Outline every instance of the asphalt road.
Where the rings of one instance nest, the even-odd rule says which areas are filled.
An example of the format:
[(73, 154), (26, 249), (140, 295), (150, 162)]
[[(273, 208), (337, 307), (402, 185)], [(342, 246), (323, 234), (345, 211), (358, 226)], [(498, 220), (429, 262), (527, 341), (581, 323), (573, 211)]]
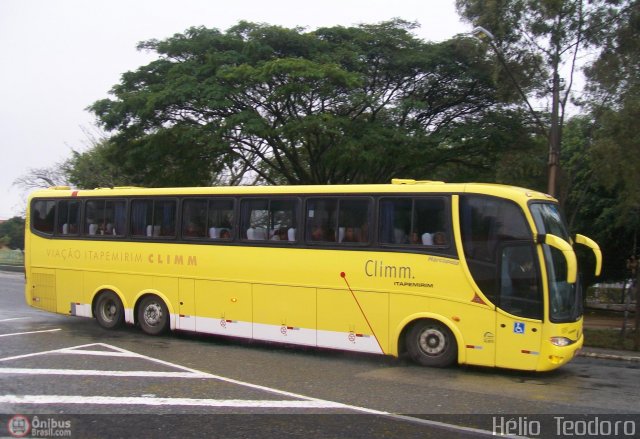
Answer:
[(150, 338), (132, 326), (111, 332), (100, 328), (94, 320), (50, 314), (28, 307), (23, 300), (24, 279), (21, 273), (0, 272), (0, 436), (32, 437), (43, 432), (55, 437), (67, 431), (73, 437), (313, 437), (396, 438), (486, 437), (502, 432), (531, 437), (589, 436), (594, 432), (607, 436), (607, 428), (619, 428), (620, 437), (640, 435), (640, 364), (579, 357), (559, 370), (544, 374), (472, 367), (456, 367), (444, 370), (419, 367), (404, 359), (275, 345), (180, 333)]

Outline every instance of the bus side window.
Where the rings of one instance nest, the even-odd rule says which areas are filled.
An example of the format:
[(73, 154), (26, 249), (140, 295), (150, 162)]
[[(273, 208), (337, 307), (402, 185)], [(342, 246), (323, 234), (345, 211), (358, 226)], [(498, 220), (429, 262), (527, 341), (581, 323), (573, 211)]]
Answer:
[(500, 258), (500, 293), (499, 304), (500, 308), (514, 315), (535, 319), (543, 319), (543, 304), (537, 268), (535, 250), (531, 243), (525, 244), (516, 244), (503, 246)]
[(380, 201), (379, 224), (380, 225), (379, 238), (380, 242), (384, 244), (393, 244), (400, 245), (412, 243), (418, 243), (418, 237), (417, 233), (412, 235), (412, 200), (409, 198), (384, 198)]
[(131, 204), (131, 232), (133, 236), (144, 237), (175, 237), (176, 231), (176, 201), (172, 199), (142, 199), (138, 200), (133, 200)]
[(449, 242), (447, 228), (448, 230), (448, 222), (446, 213), (446, 205), (444, 199), (440, 198), (419, 198), (414, 200), (412, 228), (412, 236), (415, 234), (421, 236), (421, 244), (425, 245), (439, 247), (448, 246)]
[(446, 211), (446, 204), (444, 198), (414, 198), (401, 197), (397, 198), (384, 198), (380, 200), (379, 226), (380, 224), (379, 236), (380, 242), (384, 244), (422, 246), (446, 247), (449, 245), (448, 222)]
[(241, 201), (241, 226), (242, 238), (251, 241), (290, 241), (289, 235), (295, 240), (295, 231), (297, 224), (298, 201), (294, 199), (273, 199), (262, 198), (258, 199), (246, 199)]
[(80, 232), (78, 228), (80, 216), (79, 201), (69, 201), (63, 200), (58, 202), (57, 234), (66, 235), (76, 235)]
[[(512, 277), (507, 274), (511, 266), (506, 262), (511, 257), (523, 257), (527, 254), (528, 248), (510, 247), (522, 241), (531, 242), (532, 236), (523, 213), (518, 205), (506, 200), (488, 196), (465, 195), (461, 197), (460, 218), (464, 254), (473, 279), (484, 295), (496, 305), (500, 306), (502, 296), (508, 296), (514, 291), (510, 286), (509, 281)], [(508, 251), (503, 252), (506, 244)], [(516, 309), (509, 309), (514, 314)], [(530, 260), (535, 264), (535, 258)]]
[(336, 238), (337, 206), (337, 199), (308, 199), (306, 207), (306, 241), (317, 243), (326, 242), (334, 242)]
[(369, 243), (369, 238), (368, 226), (369, 218), (369, 210), (370, 202), (366, 199), (357, 199), (345, 198), (339, 200), (338, 233), (338, 243)]
[(124, 235), (126, 219), (126, 204), (124, 200), (96, 199), (86, 201), (85, 208), (85, 220), (84, 235), (95, 236), (111, 237)]
[(32, 203), (31, 219), (34, 229), (40, 232), (48, 234), (52, 234), (55, 226), (56, 206), (56, 202), (52, 200), (37, 200)]
[(188, 199), (183, 202), (182, 221), (182, 236), (187, 239), (196, 238), (206, 238), (207, 204), (207, 199)]
[(369, 219), (371, 207), (370, 199), (351, 197), (341, 198), (313, 198), (307, 200), (306, 213), (306, 241), (314, 243), (321, 243), (336, 242), (341, 244), (364, 243), (369, 243)]
[(109, 230), (109, 223), (107, 223), (107, 232), (115, 236), (124, 236), (126, 227), (126, 217), (127, 213), (126, 202), (123, 200), (112, 201), (112, 215), (109, 220), (113, 229)]
[(228, 240), (233, 239), (233, 225), (235, 221), (234, 214), (234, 207), (235, 201), (232, 199), (212, 199), (208, 201), (207, 219), (207, 231), (209, 239)]

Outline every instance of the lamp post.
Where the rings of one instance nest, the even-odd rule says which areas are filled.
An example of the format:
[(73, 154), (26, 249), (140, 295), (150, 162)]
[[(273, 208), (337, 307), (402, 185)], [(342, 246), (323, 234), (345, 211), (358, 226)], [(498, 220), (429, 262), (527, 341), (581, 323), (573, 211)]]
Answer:
[(491, 32), (482, 27), (478, 26), (472, 31), (472, 35), (481, 40), (487, 39), (489, 43), (509, 77), (527, 106), (536, 123), (539, 133), (546, 137), (548, 141), (549, 150), (548, 163), (548, 194), (555, 197), (556, 193), (557, 178), (559, 166), (560, 136), (559, 111), (559, 105), (560, 79), (556, 68), (554, 68), (554, 73), (552, 83), (552, 100), (551, 123), (549, 128), (542, 122), (538, 114), (533, 108), (526, 95), (516, 80), (508, 66), (501, 50), (495, 43), (495, 38)]

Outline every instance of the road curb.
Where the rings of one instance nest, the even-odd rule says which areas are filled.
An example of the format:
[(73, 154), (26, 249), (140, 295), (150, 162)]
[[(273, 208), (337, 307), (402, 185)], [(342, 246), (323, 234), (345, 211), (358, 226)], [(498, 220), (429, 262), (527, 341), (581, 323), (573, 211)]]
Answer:
[(24, 272), (24, 266), (3, 265), (1, 265), (0, 263), (0, 271), (17, 272)]
[(601, 353), (589, 351), (582, 351), (578, 353), (578, 356), (591, 358), (611, 360), (631, 362), (636, 363), (640, 363), (640, 356), (628, 355), (611, 354), (605, 353)]

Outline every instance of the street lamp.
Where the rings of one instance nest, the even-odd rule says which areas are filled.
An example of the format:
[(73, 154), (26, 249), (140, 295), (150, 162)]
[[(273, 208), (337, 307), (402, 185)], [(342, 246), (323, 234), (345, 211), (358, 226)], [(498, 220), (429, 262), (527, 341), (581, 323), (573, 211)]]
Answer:
[(557, 177), (559, 165), (560, 135), (559, 116), (559, 101), (560, 79), (557, 70), (554, 72), (552, 84), (552, 101), (551, 124), (550, 129), (543, 123), (537, 113), (533, 108), (526, 95), (513, 75), (507, 64), (504, 56), (501, 50), (495, 43), (495, 38), (493, 34), (485, 28), (478, 26), (473, 29), (472, 35), (482, 41), (487, 40), (516, 88), (526, 104), (531, 114), (535, 120), (540, 133), (548, 139), (549, 150), (548, 169), (548, 193), (553, 196), (556, 196)]

